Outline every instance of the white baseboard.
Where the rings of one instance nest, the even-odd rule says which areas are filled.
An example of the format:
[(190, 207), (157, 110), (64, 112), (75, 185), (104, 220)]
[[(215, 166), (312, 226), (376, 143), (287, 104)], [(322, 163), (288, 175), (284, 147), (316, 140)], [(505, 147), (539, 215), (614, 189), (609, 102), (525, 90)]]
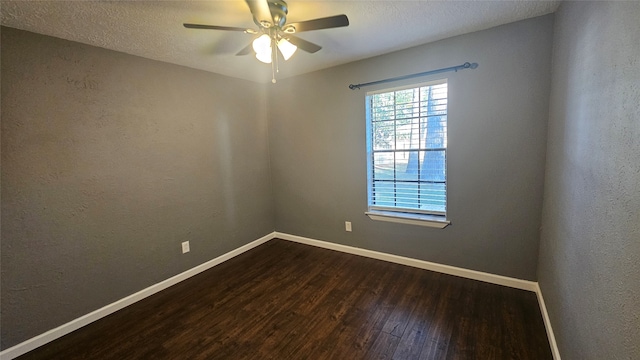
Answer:
[(354, 247), (313, 239), (303, 237), (284, 233), (276, 232), (274, 237), (286, 240), (347, 253), (376, 259), (442, 273), (461, 277), (505, 286), (535, 292), (537, 288), (537, 283), (531, 281), (519, 279), (483, 272), (446, 265), (395, 255)]
[(554, 360), (561, 360), (542, 294), (537, 282), (529, 281), (441, 264), (364, 249), (309, 238), (278, 232), (273, 232), (247, 244), (191, 269), (149, 287), (90, 313), (5, 350), (0, 353), (0, 360), (8, 360), (13, 359), (34, 349), (115, 312), (121, 309), (224, 262), (272, 239), (276, 238), (342, 252), (376, 259), (437, 272), (534, 292), (538, 299)]
[(536, 283), (536, 292), (545, 327), (549, 341), (552, 353), (554, 360), (561, 360), (560, 354), (558, 349), (557, 344), (545, 303), (543, 297), (542, 292), (540, 288), (538, 283)]
[(46, 332), (0, 352), (0, 360), (8, 360), (13, 359), (82, 327), (109, 315), (123, 308), (163, 290), (228, 260), (262, 244), (274, 238), (275, 231), (256, 240), (195, 267), (137, 292), (124, 298)]

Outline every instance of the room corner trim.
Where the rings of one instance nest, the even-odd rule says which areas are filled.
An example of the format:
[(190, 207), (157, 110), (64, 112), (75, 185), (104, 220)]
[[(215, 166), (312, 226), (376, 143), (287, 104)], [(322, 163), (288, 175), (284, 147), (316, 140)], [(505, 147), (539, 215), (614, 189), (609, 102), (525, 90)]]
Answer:
[(554, 360), (561, 360), (560, 354), (558, 349), (557, 344), (548, 313), (543, 297), (542, 292), (540, 288), (538, 283), (536, 283), (536, 293), (538, 300), (543, 319), (549, 342)]
[(447, 265), (385, 253), (344, 245), (284, 233), (276, 232), (274, 237), (281, 239), (347, 253), (376, 259), (409, 266), (437, 272), (461, 277), (519, 289), (535, 292), (539, 289), (536, 282), (514, 278)]
[(260, 245), (274, 238), (275, 231), (258, 239), (206, 262), (146, 288), (135, 293), (62, 325), (0, 352), (0, 360), (8, 360), (13, 359), (82, 327), (109, 315), (123, 308), (161, 291), (167, 288), (213, 267), (243, 253)]

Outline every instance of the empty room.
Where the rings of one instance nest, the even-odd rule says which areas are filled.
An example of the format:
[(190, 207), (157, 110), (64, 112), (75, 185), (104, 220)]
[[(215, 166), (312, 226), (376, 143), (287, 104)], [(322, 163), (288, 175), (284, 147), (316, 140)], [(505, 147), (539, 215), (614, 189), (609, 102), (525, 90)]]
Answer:
[(640, 359), (640, 1), (322, 1), (288, 0), (158, 1), (0, 1), (1, 26), (0, 359), (578, 359)]

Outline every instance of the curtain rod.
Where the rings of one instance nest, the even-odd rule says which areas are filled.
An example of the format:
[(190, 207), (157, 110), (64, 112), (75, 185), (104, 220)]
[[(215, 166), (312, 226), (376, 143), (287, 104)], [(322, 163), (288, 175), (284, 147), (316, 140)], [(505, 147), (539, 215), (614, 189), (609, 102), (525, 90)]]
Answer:
[(424, 72), (407, 75), (391, 78), (371, 82), (356, 84), (350, 84), (349, 87), (352, 90), (359, 89), (364, 86), (368, 86), (383, 83), (402, 80), (407, 79), (429, 75), (439, 73), (462, 70), (467, 68), (474, 69), (478, 67), (478, 63), (472, 63), (466, 62), (461, 65), (438, 69)]

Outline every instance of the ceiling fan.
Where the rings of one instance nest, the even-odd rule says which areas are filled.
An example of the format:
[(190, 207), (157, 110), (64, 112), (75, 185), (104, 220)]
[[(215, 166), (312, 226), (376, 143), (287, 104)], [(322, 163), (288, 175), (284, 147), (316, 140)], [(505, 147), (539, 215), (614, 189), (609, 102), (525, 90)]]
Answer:
[(275, 83), (275, 74), (277, 70), (278, 52), (286, 62), (293, 55), (298, 48), (309, 53), (314, 53), (320, 50), (321, 46), (292, 35), (302, 32), (349, 26), (349, 20), (345, 14), (286, 24), (286, 17), (288, 13), (287, 3), (283, 0), (245, 0), (252, 14), (254, 22), (259, 30), (235, 27), (211, 25), (184, 23), (184, 28), (195, 29), (205, 29), (242, 32), (259, 36), (235, 55), (239, 56), (249, 54), (253, 48), (257, 59), (263, 62), (272, 64), (273, 83)]

